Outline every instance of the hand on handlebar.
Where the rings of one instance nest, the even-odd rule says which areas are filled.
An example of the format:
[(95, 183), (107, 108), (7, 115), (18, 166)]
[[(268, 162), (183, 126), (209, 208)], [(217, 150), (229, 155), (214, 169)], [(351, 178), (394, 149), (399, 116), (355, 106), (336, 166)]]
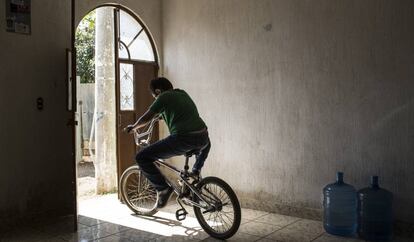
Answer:
[[(148, 130), (145, 132), (143, 133), (152, 133), (152, 129), (154, 124), (161, 119), (161, 115), (159, 115), (155, 117), (150, 121), (152, 122), (142, 124), (135, 126), (137, 124), (131, 125), (131, 124), (126, 126), (123, 130), (123, 131), (128, 133), (130, 134), (134, 133), (132, 132), (138, 130), (141, 128), (145, 126), (148, 127)], [(149, 127), (148, 126), (149, 124)]]
[[(123, 131), (128, 133), (130, 134), (134, 134), (134, 138), (136, 145), (141, 146), (148, 146), (150, 142), (154, 126), (157, 121), (160, 120), (160, 116), (156, 116), (148, 123), (136, 125), (138, 124), (136, 123), (132, 125), (129, 125), (124, 128)], [(138, 129), (145, 127), (146, 131), (141, 131)]]
[(131, 134), (134, 128), (134, 125), (129, 125), (123, 129), (123, 131), (129, 133), (127, 134)]

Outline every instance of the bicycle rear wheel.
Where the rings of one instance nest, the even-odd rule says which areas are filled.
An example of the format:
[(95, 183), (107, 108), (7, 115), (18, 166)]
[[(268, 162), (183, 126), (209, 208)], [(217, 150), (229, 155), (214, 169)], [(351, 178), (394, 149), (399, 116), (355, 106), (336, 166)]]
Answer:
[[(198, 207), (194, 206), (194, 211), (197, 219), (203, 229), (212, 237), (220, 239), (227, 239), (233, 236), (237, 231), (240, 225), (241, 219), (241, 208), (237, 196), (229, 185), (224, 181), (216, 177), (206, 177), (197, 184), (197, 187), (203, 198), (208, 202), (216, 205), (216, 209), (212, 211), (207, 211)], [(194, 199), (197, 203), (200, 199), (194, 194)]]
[(123, 200), (129, 208), (137, 214), (150, 216), (157, 212), (157, 201), (158, 197), (155, 188), (151, 185), (147, 179), (142, 173), (140, 169), (137, 165), (134, 165), (125, 170), (120, 179), (120, 183), (121, 193)]

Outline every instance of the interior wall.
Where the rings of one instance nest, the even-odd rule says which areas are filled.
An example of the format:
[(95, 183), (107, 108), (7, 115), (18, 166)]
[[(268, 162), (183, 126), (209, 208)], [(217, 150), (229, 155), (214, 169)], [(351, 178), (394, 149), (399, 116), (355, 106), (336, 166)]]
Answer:
[[(72, 155), (72, 127), (67, 125), (71, 113), (66, 110), (67, 98), (66, 75), (66, 49), (71, 47), (71, 1), (66, 1), (44, 0), (45, 1), (31, 1), (31, 35), (25, 35), (6, 32), (5, 2), (0, 3), (0, 78), (1, 82), (0, 95), (0, 108), (2, 115), (0, 119), (0, 141), (1, 159), (0, 166), (0, 228), (4, 228), (3, 223), (13, 223), (27, 218), (40, 216), (46, 214), (50, 216), (68, 214), (73, 211), (73, 199), (74, 195), (72, 191), (73, 164)], [(35, 100), (41, 96), (44, 100), (44, 110), (38, 112)]]
[[(71, 214), (74, 208), (73, 175), (74, 161), (72, 155), (73, 141), (72, 136), (73, 128), (67, 124), (72, 114), (66, 110), (67, 101), (66, 72), (66, 49), (71, 47), (71, 1), (44, 0), (31, 2), (31, 19), (32, 31), (31, 35), (23, 35), (6, 32), (5, 9), (5, 4), (0, 4), (0, 78), (1, 82), (0, 95), (0, 108), (2, 115), (0, 119), (0, 149), (1, 153), (0, 172), (0, 230), (7, 224), (24, 221), (28, 218), (37, 217), (41, 215), (49, 216)], [(130, 1), (118, 2), (136, 12), (148, 27), (154, 38), (158, 47), (161, 39), (160, 0), (154, 0)], [(80, 1), (76, 0), (76, 25), (84, 15), (104, 1)], [(44, 98), (44, 110), (40, 111), (36, 110), (36, 100), (39, 96)]]
[(414, 21), (414, 4), (407, 0), (392, 1), (380, 0), (359, 1), (321, 0), (312, 1), (294, 0), (198, 0), (163, 0), (163, 38), (164, 72), (176, 87), (186, 89), (197, 104), (201, 115), (208, 125), (212, 143), (211, 153), (205, 165), (204, 176), (215, 175), (228, 181), (240, 197), (242, 206), (308, 217), (320, 217), (323, 186), (335, 180), (335, 171), (344, 171), (346, 181), (359, 189), (368, 185), (372, 174), (380, 175), (380, 185), (394, 193), (394, 209), (397, 220), (414, 223), (414, 184), (410, 179), (414, 171), (414, 81), (414, 33), (411, 28)]

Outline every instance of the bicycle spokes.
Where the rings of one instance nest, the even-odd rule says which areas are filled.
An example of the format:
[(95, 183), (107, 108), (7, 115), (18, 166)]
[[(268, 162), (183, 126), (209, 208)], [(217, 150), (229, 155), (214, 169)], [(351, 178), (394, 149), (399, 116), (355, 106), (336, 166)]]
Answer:
[(130, 176), (129, 179), (127, 187), (127, 191), (126, 195), (127, 195), (129, 201), (134, 205), (138, 207), (147, 207), (152, 205), (156, 201), (157, 197), (156, 191), (149, 183), (141, 174), (142, 173), (137, 173), (135, 174)]
[(203, 211), (203, 216), (208, 224), (213, 228), (216, 232), (221, 233), (229, 230), (234, 223), (234, 210), (233, 205), (229, 197), (225, 191), (221, 187), (214, 184), (205, 184), (207, 185), (202, 187), (201, 194), (205, 200), (209, 203), (215, 207), (210, 211)]

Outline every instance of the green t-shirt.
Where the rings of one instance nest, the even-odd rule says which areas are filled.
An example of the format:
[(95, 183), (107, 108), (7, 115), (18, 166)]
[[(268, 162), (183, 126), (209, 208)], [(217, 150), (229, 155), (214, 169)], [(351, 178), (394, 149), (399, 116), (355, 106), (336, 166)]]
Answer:
[(163, 118), (167, 125), (171, 134), (184, 134), (196, 131), (201, 130), (206, 127), (205, 123), (203, 121), (200, 117), (197, 109), (195, 104), (190, 97), (186, 92), (180, 89), (175, 89), (162, 92), (152, 104), (149, 109), (155, 113), (161, 113)]

